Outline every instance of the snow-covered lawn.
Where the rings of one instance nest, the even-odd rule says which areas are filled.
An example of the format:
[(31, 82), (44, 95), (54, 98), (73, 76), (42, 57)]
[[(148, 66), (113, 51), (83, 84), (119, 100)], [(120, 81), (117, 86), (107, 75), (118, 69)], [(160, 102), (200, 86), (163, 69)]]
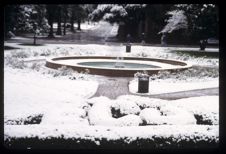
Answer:
[(55, 111), (54, 106), (63, 110), (62, 106), (69, 104), (77, 105), (81, 105), (81, 100), (82, 100), (91, 96), (95, 93), (98, 86), (98, 84), (96, 81), (74, 80), (68, 80), (64, 78), (55, 78), (45, 75), (39, 74), (36, 72), (27, 72), (17, 71), (10, 69), (4, 71), (5, 82), (4, 83), (4, 101), (5, 121), (10, 117), (21, 118), (25, 116), (29, 116), (29, 114), (43, 114), (44, 112), (48, 112), (52, 110)]
[[(111, 100), (106, 97), (97, 97), (89, 98), (95, 94), (98, 87), (98, 82), (107, 77), (79, 73), (65, 68), (54, 70), (45, 67), (43, 59), (57, 56), (84, 55), (115, 56), (119, 55), (124, 56), (147, 57), (183, 60), (193, 64), (194, 68), (174, 74), (162, 73), (151, 77), (150, 82), (150, 94), (157, 94), (206, 88), (219, 87), (219, 59), (215, 58), (195, 57), (178, 55), (170, 52), (171, 48), (140, 46), (132, 46), (132, 53), (125, 53), (125, 46), (109, 45), (99, 45), (91, 44), (83, 45), (61, 44), (47, 44), (44, 46), (31, 47), (27, 46), (21, 46), (15, 43), (5, 43), (5, 45), (16, 47), (22, 47), (21, 49), (5, 50), (4, 55), (4, 128), (5, 141), (9, 141), (13, 138), (47, 138), (56, 137), (91, 140), (97, 145), (101, 145), (101, 139), (112, 140), (118, 140), (122, 139), (128, 143), (138, 139), (155, 140), (156, 137), (161, 138), (169, 145), (167, 141), (170, 137), (170, 142), (190, 141), (191, 139), (195, 143), (203, 140), (209, 143), (215, 143), (219, 141), (219, 96), (208, 96), (194, 97), (169, 101), (160, 99), (156, 99), (131, 95), (119, 96), (116, 100)], [(135, 79), (130, 82), (129, 88), (132, 93), (137, 93), (137, 80)]]
[[(200, 81), (180, 81), (176, 82), (171, 80), (163, 80), (161, 81), (149, 81), (149, 93), (145, 93), (141, 94), (140, 92), (140, 95), (149, 95), (160, 94), (177, 92), (184, 91), (200, 89), (211, 88), (218, 88), (219, 86), (219, 82), (218, 80)], [(138, 80), (132, 80), (129, 85), (129, 89), (131, 93), (138, 94)]]

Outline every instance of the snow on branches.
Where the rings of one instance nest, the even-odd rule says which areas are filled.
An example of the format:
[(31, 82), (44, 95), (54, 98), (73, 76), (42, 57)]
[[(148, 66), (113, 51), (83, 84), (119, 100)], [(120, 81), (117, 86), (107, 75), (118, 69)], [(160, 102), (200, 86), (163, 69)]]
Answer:
[(131, 14), (129, 14), (128, 10), (132, 10), (135, 11), (143, 8), (147, 6), (144, 4), (111, 4), (99, 4), (96, 9), (90, 14), (90, 18), (93, 20), (99, 20), (103, 19), (107, 21), (117, 22), (118, 21), (121, 19), (128, 18), (126, 17), (131, 16)]
[(186, 29), (188, 25), (187, 21), (187, 17), (184, 15), (184, 11), (180, 10), (175, 10), (167, 12), (167, 16), (168, 15), (172, 16), (167, 20), (167, 24), (163, 29), (163, 30), (158, 33), (170, 33), (176, 30), (181, 29)]

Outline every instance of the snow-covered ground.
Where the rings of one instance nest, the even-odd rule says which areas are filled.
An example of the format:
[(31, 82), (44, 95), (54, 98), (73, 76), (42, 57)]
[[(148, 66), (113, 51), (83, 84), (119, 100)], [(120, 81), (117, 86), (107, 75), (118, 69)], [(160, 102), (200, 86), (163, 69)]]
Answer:
[[(89, 22), (82, 22), (84, 23), (80, 23), (82, 24), (80, 25), (82, 30), (88, 30), (96, 27), (97, 23), (92, 22), (88, 23)], [(54, 27), (56, 30), (57, 26), (57, 23), (54, 23), (53, 25), (53, 29)], [(77, 24), (75, 23), (74, 22), (74, 27), (77, 28)]]
[[(207, 81), (189, 81), (191, 82), (184, 80), (186, 81), (181, 81), (175, 82), (175, 78), (174, 80), (166, 79), (167, 80), (150, 81), (149, 84), (149, 93), (144, 93), (141, 95), (146, 95), (159, 94), (176, 92), (192, 90), (210, 88), (218, 88), (219, 86), (219, 81), (214, 79)], [(138, 91), (138, 81), (136, 80), (132, 80), (130, 83), (129, 88), (130, 92), (135, 94), (139, 94)]]
[[(4, 43), (7, 45), (15, 47), (20, 47), (20, 49), (8, 50), (4, 50), (4, 119), (5, 139), (12, 137), (31, 136), (38, 136), (38, 138), (42, 138), (50, 136), (58, 136), (62, 134), (66, 137), (77, 137), (89, 139), (100, 138), (106, 138), (110, 140), (127, 137), (134, 141), (137, 137), (144, 138), (151, 138), (155, 135), (159, 136), (181, 138), (184, 136), (201, 136), (200, 140), (207, 138), (218, 141), (219, 135), (219, 96), (204, 96), (170, 101), (130, 95), (121, 96), (114, 100), (104, 97), (89, 98), (97, 92), (98, 84), (105, 77), (80, 73), (64, 68), (57, 70), (53, 70), (45, 67), (43, 59), (52, 57), (61, 56), (77, 55), (126, 56), (160, 58), (182, 60), (195, 65), (194, 68), (174, 74), (162, 73), (151, 77), (150, 84), (150, 94), (157, 94), (205, 88), (219, 87), (219, 58), (194, 57), (187, 55), (182, 56), (170, 52), (171, 48), (159, 47), (137, 46), (132, 46), (132, 53), (125, 53), (125, 46), (115, 45), (102, 45), (90, 44), (84, 45), (62, 44), (47, 44), (44, 46), (37, 46), (33, 47), (25, 46), (21, 46), (15, 43)], [(129, 88), (132, 93), (136, 93), (137, 89), (137, 78), (130, 82)], [(114, 118), (112, 114), (112, 109), (119, 110), (122, 115), (121, 117)], [(41, 119), (39, 123), (32, 122), (31, 118)], [(25, 125), (26, 120), (32, 124)], [(199, 123), (208, 123), (205, 125), (199, 125)]]

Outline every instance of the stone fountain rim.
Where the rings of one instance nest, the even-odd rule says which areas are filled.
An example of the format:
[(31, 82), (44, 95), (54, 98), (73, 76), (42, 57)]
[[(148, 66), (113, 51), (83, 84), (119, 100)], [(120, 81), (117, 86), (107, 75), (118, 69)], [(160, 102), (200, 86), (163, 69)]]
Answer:
[(168, 64), (175, 65), (175, 67), (167, 68), (143, 68), (145, 69), (137, 68), (136, 69), (130, 68), (107, 68), (90, 66), (86, 66), (77, 64), (73, 65), (67, 64), (61, 64), (56, 61), (60, 60), (64, 60), (79, 59), (93, 59), (116, 60), (117, 57), (113, 56), (65, 56), (61, 57), (55, 57), (46, 59), (46, 66), (55, 69), (57, 69), (63, 66), (70, 68), (79, 72), (83, 72), (89, 68), (90, 74), (102, 75), (106, 76), (125, 77), (133, 77), (136, 72), (144, 71), (144, 70), (148, 72), (150, 74), (155, 74), (159, 72), (157, 71), (171, 71), (187, 69), (192, 67), (192, 65), (186, 62), (181, 61), (172, 59), (148, 58), (146, 56), (145, 58), (141, 57), (132, 57), (126, 56), (128, 57), (123, 57), (124, 60), (130, 60), (149, 61), (159, 62)]

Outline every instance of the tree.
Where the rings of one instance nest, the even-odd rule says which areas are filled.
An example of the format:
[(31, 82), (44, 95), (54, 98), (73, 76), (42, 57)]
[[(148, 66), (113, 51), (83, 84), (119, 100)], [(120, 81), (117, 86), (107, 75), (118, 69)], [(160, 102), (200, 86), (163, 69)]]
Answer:
[(9, 5), (5, 7), (5, 32), (11, 31), (15, 33), (22, 32), (34, 32), (39, 29), (40, 33), (45, 32), (49, 29), (46, 17), (46, 10), (44, 5)]
[(86, 17), (86, 13), (84, 9), (84, 6), (82, 5), (75, 5), (75, 9), (76, 7), (75, 12), (75, 18), (77, 21), (77, 26), (78, 24), (77, 29), (77, 30), (81, 30), (81, 21)]
[(98, 5), (96, 4), (85, 4), (84, 6), (84, 10), (86, 14), (86, 19), (88, 20), (88, 24), (89, 24), (90, 18), (90, 14), (96, 9)]
[(17, 21), (17, 14), (19, 10), (19, 6), (17, 5), (7, 5), (4, 9), (4, 37), (6, 38), (8, 37), (7, 34), (10, 30), (13, 34), (14, 33), (16, 32), (16, 28), (15, 30), (17, 22), (16, 19)]
[(181, 29), (186, 29), (187, 27), (187, 18), (184, 14), (184, 11), (180, 10), (176, 10), (172, 11), (166, 12), (168, 13), (166, 14), (171, 16), (167, 21), (167, 25), (158, 33), (170, 33), (176, 30)]
[(61, 18), (62, 10), (62, 5), (58, 5), (57, 8), (57, 30), (56, 34), (58, 35), (62, 35), (61, 24), (61, 20), (62, 16)]
[(71, 28), (70, 26), (71, 32), (75, 33), (73, 32), (75, 32), (74, 27), (74, 23), (75, 13), (74, 9), (75, 11), (76, 7), (75, 5), (69, 5), (69, 10), (68, 8), (69, 12), (70, 20), (70, 24)]
[(62, 7), (63, 13), (63, 21), (64, 25), (63, 28), (64, 26), (63, 33), (65, 36), (66, 34), (66, 26), (67, 18), (69, 17), (68, 12), (68, 5), (64, 5), (62, 6), (63, 8)]
[(218, 38), (219, 36), (219, 29), (218, 24), (219, 20), (218, 15), (218, 6), (213, 4), (181, 4), (179, 5), (175, 5), (175, 9), (179, 10), (183, 10), (187, 18), (188, 24), (188, 28), (187, 33), (189, 38), (196, 41), (201, 39), (205, 39), (209, 37), (214, 37)]
[(81, 30), (81, 22), (86, 19), (88, 18), (88, 12), (93, 9), (91, 8), (94, 7), (90, 4), (80, 5), (82, 4), (78, 4), (76, 5), (70, 5), (69, 10), (71, 27), (71, 31), (74, 32), (74, 21), (76, 21), (78, 26), (77, 25), (77, 30)]
[(54, 38), (55, 37), (53, 33), (53, 23), (55, 18), (56, 8), (57, 10), (57, 5), (48, 5), (46, 6), (47, 12), (48, 23), (50, 26), (50, 28), (48, 37), (50, 38)]
[(136, 37), (138, 35), (137, 32), (138, 27), (139, 23), (143, 18), (144, 13), (143, 12), (143, 8), (147, 6), (144, 4), (114, 4), (100, 4), (102, 5), (98, 5), (96, 9), (94, 10), (90, 16), (93, 21), (98, 21), (102, 19), (103, 19), (111, 23), (117, 23), (119, 24), (118, 37), (124, 39), (125, 39), (127, 34), (130, 33), (132, 37)]
[(115, 4), (117, 5), (110, 4), (104, 5), (106, 4), (102, 5), (98, 5), (96, 9), (92, 12), (91, 16), (92, 20), (97, 21), (103, 19), (111, 23), (118, 23), (119, 25), (118, 33), (118, 37), (123, 40), (125, 40), (127, 34), (132, 34), (130, 35), (134, 38), (132, 39), (140, 40), (142, 36), (141, 34), (145, 33), (146, 38), (153, 41), (158, 37), (159, 37), (158, 32), (162, 29), (160, 29), (163, 24), (164, 24), (165, 14), (172, 6), (172, 4), (167, 5), (153, 4), (155, 5), (145, 4)]

